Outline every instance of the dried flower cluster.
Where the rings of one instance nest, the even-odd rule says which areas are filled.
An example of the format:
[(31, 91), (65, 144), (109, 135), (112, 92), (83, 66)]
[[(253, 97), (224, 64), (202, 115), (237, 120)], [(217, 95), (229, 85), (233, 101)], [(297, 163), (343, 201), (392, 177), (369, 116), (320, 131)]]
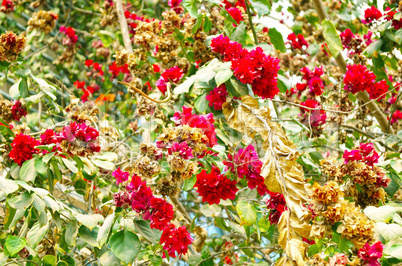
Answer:
[(28, 31), (35, 29), (42, 31), (47, 34), (48, 33), (55, 27), (57, 19), (58, 19), (58, 14), (55, 13), (51, 11), (40, 10), (40, 11), (34, 13), (31, 17), (28, 22)]
[(26, 40), (24, 35), (19, 36), (14, 33), (10, 31), (0, 35), (0, 61), (7, 61), (12, 62), (16, 61), (18, 56), (24, 49), (26, 44)]

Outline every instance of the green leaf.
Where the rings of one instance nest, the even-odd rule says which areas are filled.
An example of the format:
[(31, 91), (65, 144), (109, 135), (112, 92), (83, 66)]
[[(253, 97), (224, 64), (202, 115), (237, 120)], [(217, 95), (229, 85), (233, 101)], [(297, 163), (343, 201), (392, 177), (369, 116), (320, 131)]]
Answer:
[(15, 72), (14, 74), (19, 77), (24, 78), (28, 77), (29, 76), (31, 72), (30, 69), (20, 69), (16, 71)]
[(338, 246), (339, 250), (343, 252), (347, 252), (352, 248), (355, 246), (351, 243), (351, 241), (341, 237), (341, 236), (339, 233), (333, 232), (332, 236), (332, 240), (336, 243), (338, 244)]
[(248, 89), (246, 85), (237, 80), (237, 78), (233, 77), (231, 77), (228, 82), (225, 83), (226, 87), (228, 91), (232, 96), (238, 97), (249, 94), (248, 93)]
[(57, 259), (56, 258), (54, 255), (45, 255), (42, 260), (44, 263), (44, 265), (49, 266), (47, 265), (51, 266), (55, 266), (56, 264)]
[(37, 173), (35, 169), (35, 158), (25, 161), (21, 167), (20, 172), (20, 179), (28, 183), (29, 182), (34, 182), (37, 175)]
[(79, 227), (79, 234), (84, 241), (91, 245), (95, 247), (98, 247), (97, 237), (99, 229), (96, 227), (92, 230), (83, 225)]
[(343, 49), (342, 42), (339, 35), (338, 34), (335, 27), (332, 22), (327, 20), (323, 20), (322, 23), (323, 30), (323, 34), (327, 42), (328, 47), (332, 55), (336, 58)]
[(97, 238), (97, 241), (100, 247), (101, 247), (106, 243), (110, 230), (111, 229), (114, 222), (115, 214), (115, 213), (110, 214), (112, 215), (108, 215), (105, 219), (103, 224), (99, 230)]
[(202, 204), (201, 210), (200, 208), (201, 213), (208, 217), (215, 217), (219, 215), (221, 211), (222, 210), (220, 206), (216, 204), (208, 205), (210, 204), (204, 204), (203, 206)]
[(310, 152), (309, 155), (310, 157), (313, 161), (315, 163), (319, 165), (320, 165), (320, 160), (324, 159), (321, 153), (320, 153), (316, 151), (312, 151), (314, 152)]
[(112, 251), (115, 255), (118, 258), (126, 264), (134, 260), (137, 256), (141, 248), (141, 245), (138, 236), (131, 232), (126, 230), (122, 230), (114, 234), (111, 238), (109, 243)]
[(250, 2), (253, 7), (257, 12), (260, 16), (267, 14), (270, 12), (271, 5), (269, 1), (267, 0), (250, 0)]
[(286, 91), (291, 89), (291, 82), (284, 76), (280, 74), (278, 76), (278, 87), (280, 91), (280, 92), (285, 93)]
[(197, 112), (201, 113), (205, 113), (208, 107), (208, 104), (210, 102), (206, 99), (207, 93), (205, 93), (197, 97), (194, 103), (194, 106), (197, 111)]
[(252, 204), (244, 201), (240, 201), (237, 203), (236, 210), (240, 217), (242, 221), (242, 223), (250, 226), (255, 224), (257, 219), (257, 215), (255, 210)]
[(100, 258), (100, 261), (101, 265), (106, 266), (121, 266), (121, 263), (119, 259), (114, 255), (112, 251), (108, 250), (110, 251), (105, 252)]
[(391, 160), (390, 162), (390, 166), (394, 169), (397, 174), (398, 172), (398, 174), (402, 172), (402, 160)]
[(27, 191), (23, 193), (23, 194), (15, 196), (7, 200), (8, 205), (13, 208), (15, 209), (19, 209), (24, 210), (30, 206), (34, 200), (36, 196), (34, 193), (30, 193)]
[(93, 217), (90, 215), (81, 214), (77, 214), (76, 217), (76, 218), (78, 221), (79, 222), (87, 227), (91, 230), (97, 225), (97, 220)]
[(219, 72), (215, 75), (215, 79), (217, 86), (219, 86), (229, 80), (233, 75), (233, 71), (229, 69), (224, 70)]
[(75, 245), (76, 240), (78, 232), (78, 224), (77, 220), (71, 220), (67, 225), (65, 235), (65, 241), (67, 244), (67, 245), (71, 246)]
[(25, 98), (29, 96), (28, 87), (28, 85), (27, 78), (22, 78), (20, 83), (19, 84), (18, 89), (20, 94), (22, 98)]
[(275, 49), (276, 49), (282, 52), (286, 52), (286, 49), (282, 34), (274, 28), (270, 28), (268, 34), (268, 35), (270, 38), (271, 43), (274, 45)]
[(43, 175), (45, 175), (47, 173), (48, 167), (46, 164), (46, 163), (43, 162), (42, 158), (38, 157), (35, 160), (35, 161), (34, 165), (37, 172)]
[(204, 18), (203, 14), (199, 14), (197, 18), (196, 23), (193, 27), (192, 32), (193, 35), (197, 33), (198, 30), (201, 26), (203, 22), (203, 18)]
[(153, 229), (150, 227), (150, 223), (148, 221), (140, 220), (135, 220), (134, 223), (135, 227), (141, 235), (142, 235), (147, 239), (153, 243), (156, 242), (160, 239), (161, 231)]
[(376, 227), (376, 228), (380, 234), (387, 242), (397, 237), (401, 237), (402, 235), (402, 228), (400, 225), (396, 224), (387, 224), (383, 222), (377, 222)]
[(382, 44), (383, 46), (383, 41), (380, 39), (377, 40), (373, 42), (366, 48), (365, 52), (366, 52), (368, 56), (374, 56), (372, 55), (376, 52), (380, 52), (381, 48)]
[(193, 188), (197, 180), (197, 179), (195, 175), (194, 175), (188, 179), (184, 180), (183, 185), (183, 189), (184, 191), (188, 191)]
[(235, 29), (231, 36), (230, 37), (231, 40), (238, 42), (244, 45), (246, 44), (247, 34), (246, 24), (242, 21)]
[(36, 222), (27, 234), (27, 241), (30, 247), (35, 248), (42, 239), (43, 239), (47, 232), (49, 228), (49, 227), (48, 223), (41, 227), (40, 226), (39, 222)]
[(197, 1), (195, 0), (184, 0), (183, 2), (183, 6), (189, 13), (191, 17), (196, 18), (198, 17), (198, 9), (196, 5)]
[(10, 235), (9, 235), (6, 240), (5, 245), (6, 248), (9, 253), (10, 256), (14, 256), (16, 254), (24, 248), (26, 244), (26, 242), (25, 238), (21, 238), (16, 236)]
[(0, 190), (4, 191), (5, 195), (7, 195), (12, 193), (18, 190), (19, 186), (12, 180), (8, 179), (0, 178)]
[(377, 222), (388, 222), (393, 216), (396, 212), (395, 208), (391, 206), (383, 206), (377, 207), (373, 206), (369, 206), (365, 209), (364, 210), (364, 214), (369, 218)]
[(212, 22), (208, 16), (205, 16), (204, 18), (203, 31), (207, 33), (208, 32), (211, 30), (212, 26)]
[(66, 158), (61, 158), (63, 162), (68, 169), (74, 173), (78, 173), (78, 170), (76, 166), (75, 167), (76, 163), (75, 161), (72, 161)]

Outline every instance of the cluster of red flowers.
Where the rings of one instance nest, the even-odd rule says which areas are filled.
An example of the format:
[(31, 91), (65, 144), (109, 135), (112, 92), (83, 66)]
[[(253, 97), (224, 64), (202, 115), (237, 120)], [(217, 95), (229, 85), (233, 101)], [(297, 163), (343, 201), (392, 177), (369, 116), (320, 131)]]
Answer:
[(15, 136), (11, 144), (12, 149), (11, 150), (9, 154), (9, 157), (16, 163), (21, 166), (24, 162), (33, 158), (33, 154), (39, 153), (38, 152), (38, 150), (34, 147), (39, 145), (39, 141), (32, 137), (31, 136), (20, 133)]
[(262, 196), (266, 195), (268, 192), (264, 182), (264, 178), (261, 176), (262, 162), (259, 158), (257, 153), (252, 145), (248, 145), (245, 149), (239, 149), (238, 153), (234, 155), (228, 153), (228, 161), (223, 161), (224, 165), (226, 166), (226, 170), (230, 170), (232, 172), (237, 174), (239, 178), (245, 178), (248, 182), (248, 188), (252, 189), (256, 188), (258, 193)]
[(197, 176), (197, 180), (194, 186), (198, 188), (197, 191), (202, 198), (202, 202), (207, 202), (211, 205), (215, 203), (215, 204), (219, 204), (221, 199), (225, 200), (229, 199), (234, 200), (238, 189), (236, 186), (236, 180), (231, 180), (227, 177), (221, 174), (219, 168), (213, 165), (211, 173), (207, 173), (204, 169)]
[(20, 121), (21, 117), (25, 117), (27, 115), (27, 111), (26, 109), (18, 99), (13, 105), (11, 109), (12, 113), (12, 118), (13, 120)]
[(130, 72), (128, 68), (128, 64), (127, 63), (124, 65), (119, 67), (116, 65), (116, 61), (114, 61), (109, 67), (109, 71), (112, 75), (117, 76), (121, 73), (126, 74), (130, 74)]
[(302, 79), (306, 81), (306, 83), (300, 83), (296, 84), (296, 87), (298, 91), (304, 91), (307, 87), (308, 86), (309, 87), (309, 91), (313, 96), (317, 95), (318, 96), (322, 94), (324, 89), (324, 84), (320, 77), (323, 75), (323, 68), (321, 67), (315, 67), (314, 71), (312, 71), (306, 67), (302, 67), (301, 71), (303, 75)]
[(179, 14), (183, 12), (184, 8), (179, 6), (182, 1), (183, 0), (168, 0), (168, 6), (176, 12), (176, 14)]
[[(233, 18), (238, 24), (245, 19), (243, 17), (242, 15), (242, 12), (236, 7), (229, 7), (231, 8), (227, 8), (227, 11)], [(236, 25), (232, 25), (235, 26), (236, 28)]]
[(70, 45), (75, 44), (78, 40), (78, 36), (77, 36), (75, 31), (74, 28), (70, 27), (66, 28), (65, 26), (61, 26), (59, 30), (61, 31), (59, 32), (65, 33), (68, 37), (70, 41), (68, 42), (63, 42), (64, 45)]
[(290, 33), (287, 38), (288, 42), (287, 43), (291, 45), (292, 49), (298, 49), (302, 50), (303, 48), (303, 46), (305, 46), (304, 49), (306, 49), (308, 48), (308, 44), (303, 35), (301, 34), (296, 35), (295, 33)]
[(348, 28), (340, 34), (340, 35), (342, 42), (344, 48), (349, 49), (348, 53), (351, 55), (356, 54), (361, 54), (361, 53), (365, 47), (365, 46), (361, 45), (364, 43), (367, 47), (370, 43), (372, 43), (371, 37), (373, 33), (371, 31), (367, 31), (369, 32), (363, 36), (363, 40), (359, 35), (352, 34), (354, 33)]
[(194, 158), (192, 148), (188, 146), (188, 144), (185, 140), (184, 142), (178, 143), (177, 142), (173, 143), (169, 148), (168, 146), (168, 153), (169, 155), (176, 154), (180, 155), (182, 158), (186, 160)]
[[(130, 182), (127, 186), (125, 191), (121, 191), (114, 194), (114, 202), (117, 207), (127, 208), (130, 206), (135, 211), (142, 214), (143, 219), (152, 221), (150, 223), (151, 228), (157, 229), (163, 231), (160, 243), (163, 247), (168, 252), (171, 257), (176, 257), (176, 251), (179, 255), (187, 253), (188, 247), (192, 242), (193, 240), (184, 226), (177, 228), (172, 224), (170, 222), (174, 216), (173, 206), (162, 198), (154, 197), (152, 191), (140, 177), (134, 174)], [(115, 177), (118, 184), (128, 180), (129, 173), (121, 171), (120, 167), (111, 174)]]
[(378, 160), (380, 156), (378, 154), (375, 150), (374, 145), (371, 143), (361, 143), (358, 149), (349, 151), (345, 150), (344, 155), (343, 153), (344, 163), (346, 164), (350, 161), (361, 161), (370, 166), (374, 166), (374, 163), (378, 163)]
[(75, 84), (74, 85), (77, 89), (81, 89), (83, 91), (83, 95), (81, 97), (82, 102), (86, 102), (87, 101), (89, 96), (93, 94), (95, 92), (99, 90), (99, 86), (95, 84), (95, 85), (85, 87), (85, 81), (77, 81), (73, 83)]
[(91, 151), (96, 152), (98, 152), (102, 149), (96, 141), (99, 136), (99, 131), (85, 123), (81, 123), (73, 122), (68, 125), (63, 127), (63, 129), (61, 133), (60, 134), (60, 139), (62, 140), (66, 140), (70, 142), (78, 141), (83, 142), (85, 142), (85, 144)]
[(130, 29), (129, 33), (135, 35), (135, 29), (136, 29), (138, 25), (136, 22), (137, 21), (141, 21), (149, 23), (151, 20), (143, 16), (139, 16), (133, 12), (132, 14), (129, 10), (125, 10), (125, 17), (127, 20), (128, 25), (130, 28)]
[(397, 122), (398, 120), (402, 120), (402, 112), (398, 110), (396, 110), (393, 114), (391, 120), (391, 124), (393, 124)]
[(375, 266), (379, 266), (382, 264), (377, 260), (382, 257), (383, 253), (383, 244), (379, 241), (370, 246), (367, 242), (358, 252), (358, 255), (361, 259), (365, 261), (366, 265)]
[(167, 83), (169, 82), (176, 83), (180, 81), (180, 80), (184, 75), (183, 70), (176, 66), (166, 70), (162, 73), (161, 77), (156, 81), (156, 85), (159, 90), (165, 95), (165, 94), (167, 90)]
[(269, 191), (270, 198), (267, 201), (267, 208), (270, 209), (269, 221), (273, 224), (277, 224), (279, 221), (279, 219), (282, 214), (286, 209), (287, 211), (286, 202), (284, 196), (280, 193), (276, 193)]
[(365, 19), (361, 21), (365, 24), (368, 24), (374, 22), (372, 21), (377, 20), (381, 18), (382, 16), (382, 14), (380, 10), (379, 10), (374, 6), (370, 7), (372, 8), (368, 8), (364, 11), (365, 13)]
[(226, 101), (226, 97), (228, 94), (225, 84), (221, 84), (220, 86), (216, 87), (211, 91), (209, 93), (206, 97), (206, 98), (209, 102), (209, 106), (214, 108), (216, 110), (222, 110), (222, 106)]
[(375, 79), (376, 77), (374, 73), (368, 70), (367, 70), (366, 66), (362, 65), (349, 65), (347, 68), (347, 72), (344, 78), (345, 90), (354, 94), (361, 91), (366, 91), (370, 94), (370, 99), (376, 99), (379, 101), (384, 98), (388, 90), (388, 86), (386, 81), (382, 81), (375, 83)]
[[(86, 60), (85, 63), (86, 67), (90, 68), (90, 71), (89, 71), (86, 73), (88, 77), (94, 77), (92, 78), (100, 77), (103, 83), (104, 79), (104, 72), (102, 69), (102, 64), (97, 63), (92, 60)], [(92, 68), (91, 70), (91, 66)]]
[(397, 30), (400, 30), (398, 29), (402, 28), (402, 21), (398, 18), (394, 18), (394, 17), (397, 13), (397, 11), (391, 11), (389, 7), (388, 7), (384, 10), (387, 12), (386, 16), (386, 20), (391, 21), (392, 21), (392, 27)]
[(207, 136), (209, 141), (206, 145), (212, 147), (217, 144), (217, 140), (216, 135), (213, 114), (211, 113), (204, 115), (196, 115), (192, 113), (192, 108), (187, 107), (183, 106), (183, 112), (175, 112), (174, 116), (172, 120), (175, 122), (176, 126), (181, 125), (189, 125), (190, 127), (197, 128), (201, 129), (206, 136)]
[(307, 125), (310, 125), (314, 127), (318, 127), (324, 124), (325, 124), (327, 116), (325, 111), (318, 108), (322, 108), (321, 107), (320, 103), (312, 99), (307, 99), (306, 101), (301, 103), (301, 105), (309, 108), (313, 108), (317, 110), (313, 110), (301, 107), (301, 112), (300, 116), (302, 117), (302, 122)]
[(264, 99), (269, 98), (271, 99), (280, 92), (277, 86), (277, 74), (279, 70), (279, 59), (274, 58), (265, 54), (260, 46), (250, 51), (246, 49), (242, 48), (241, 44), (231, 41), (228, 37), (220, 36), (213, 38), (211, 44), (211, 50), (224, 56), (224, 61), (231, 61), (231, 68), (234, 72), (234, 75), (243, 83), (252, 85), (253, 92)]
[(12, 12), (14, 9), (14, 5), (12, 0), (3, 0), (0, 7), (0, 11), (6, 13)]
[[(187, 230), (185, 226), (183, 226), (176, 228), (173, 224), (169, 224), (169, 226), (165, 227), (162, 233), (161, 237), (160, 242), (163, 246), (163, 249), (168, 251), (169, 256), (175, 258), (176, 256), (176, 251), (180, 256), (187, 253), (188, 247), (192, 242), (193, 240)], [(164, 253), (162, 257), (165, 257)]]

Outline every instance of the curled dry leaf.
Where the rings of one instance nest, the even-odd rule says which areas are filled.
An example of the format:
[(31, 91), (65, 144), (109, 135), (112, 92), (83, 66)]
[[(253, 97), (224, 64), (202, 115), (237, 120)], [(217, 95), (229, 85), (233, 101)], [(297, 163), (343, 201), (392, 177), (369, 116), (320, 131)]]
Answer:
[(306, 246), (300, 238), (308, 236), (311, 226), (307, 223), (309, 216), (309, 212), (304, 206), (308, 199), (302, 167), (295, 161), (299, 155), (294, 144), (287, 136), (280, 124), (271, 121), (270, 110), (266, 107), (259, 107), (258, 101), (250, 96), (242, 96), (241, 101), (228, 102), (223, 105), (223, 112), (230, 127), (250, 137), (259, 134), (263, 140), (263, 147), (266, 152), (264, 159), (264, 164), (261, 173), (265, 180), (265, 184), (270, 191), (283, 193), (289, 210), (284, 212), (281, 217), (278, 226), (280, 234), (278, 242), (286, 253), (277, 263), (277, 265), (305, 265), (307, 260), (306, 253)]

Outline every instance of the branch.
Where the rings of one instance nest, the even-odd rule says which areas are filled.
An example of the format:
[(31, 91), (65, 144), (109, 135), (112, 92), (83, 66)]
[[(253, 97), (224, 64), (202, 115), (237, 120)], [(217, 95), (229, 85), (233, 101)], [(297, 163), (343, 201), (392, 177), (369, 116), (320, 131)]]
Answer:
[[(388, 123), (387, 118), (383, 112), (379, 108), (376, 103), (370, 101), (368, 93), (364, 91), (357, 93), (357, 98), (367, 104), (367, 106), (378, 122), (383, 132), (389, 133), (393, 134), (393, 129), (388, 127)], [(321, 0), (313, 0), (314, 5), (318, 15), (320, 23), (323, 20), (327, 19), (327, 15)], [(347, 66), (346, 62), (341, 53), (340, 53), (335, 59), (343, 74), (346, 74)]]
[(120, 25), (124, 43), (125, 47), (125, 48), (129, 53), (133, 53), (133, 51), (130, 38), (129, 35), (128, 27), (126, 17), (125, 19), (124, 11), (122, 3), (122, 0), (116, 0), (116, 7)]
[(255, 29), (253, 23), (250, 10), (249, 5), (247, 1), (245, 1), (246, 10), (248, 17), (249, 22), (253, 35), (255, 43), (255, 45), (258, 45), (258, 40)]

